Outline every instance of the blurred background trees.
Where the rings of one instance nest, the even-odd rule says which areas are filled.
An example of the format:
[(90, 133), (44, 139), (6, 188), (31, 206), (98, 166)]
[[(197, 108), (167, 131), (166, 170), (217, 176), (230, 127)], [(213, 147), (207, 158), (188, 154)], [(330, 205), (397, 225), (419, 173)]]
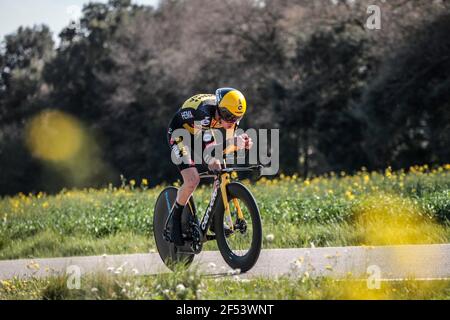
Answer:
[[(44, 110), (59, 110), (79, 119), (91, 139), (95, 140), (95, 162), (103, 165), (91, 172), (94, 178), (79, 182), (75, 186), (99, 186), (118, 181), (120, 174), (135, 179), (146, 177), (153, 184), (178, 178), (177, 170), (170, 161), (170, 153), (165, 141), (166, 127), (172, 115), (188, 96), (198, 93), (209, 93), (222, 86), (233, 86), (245, 92), (250, 106), (242, 127), (280, 128), (280, 159), (282, 172), (299, 174), (305, 177), (330, 171), (355, 171), (363, 166), (374, 170), (386, 167), (401, 168), (417, 163), (430, 165), (450, 162), (450, 18), (448, 1), (364, 1), (325, 0), (315, 1), (289, 0), (162, 0), (157, 8), (133, 5), (130, 0), (111, 0), (107, 3), (90, 3), (85, 6), (80, 23), (72, 23), (62, 30), (58, 47), (53, 43), (51, 31), (45, 26), (21, 28), (3, 39), (0, 54), (0, 194), (36, 191), (53, 191), (73, 185), (53, 171), (27, 149), (24, 137), (29, 120)], [(365, 27), (368, 4), (378, 4), (382, 11), (382, 30), (370, 30)]]

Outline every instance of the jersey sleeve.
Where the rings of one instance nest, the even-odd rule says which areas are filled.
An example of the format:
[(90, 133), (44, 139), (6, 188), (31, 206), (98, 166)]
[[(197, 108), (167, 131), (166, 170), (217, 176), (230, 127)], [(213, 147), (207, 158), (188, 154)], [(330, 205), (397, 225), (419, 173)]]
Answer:
[(178, 113), (179, 121), (178, 120), (179, 126), (189, 131), (193, 136), (201, 132), (199, 131), (209, 128), (212, 119), (211, 114), (212, 108), (215, 101), (215, 96), (210, 94), (198, 94), (186, 100), (182, 106)]
[(186, 108), (184, 109), (180, 109), (177, 116), (178, 118), (179, 127), (188, 130), (190, 134), (195, 135), (199, 134), (202, 130), (205, 123), (206, 124), (205, 116), (205, 112), (200, 109)]
[(226, 131), (226, 141), (225, 148), (223, 152), (225, 154), (229, 154), (237, 151), (238, 150), (236, 144), (236, 131), (238, 127), (238, 123), (236, 123), (232, 129)]

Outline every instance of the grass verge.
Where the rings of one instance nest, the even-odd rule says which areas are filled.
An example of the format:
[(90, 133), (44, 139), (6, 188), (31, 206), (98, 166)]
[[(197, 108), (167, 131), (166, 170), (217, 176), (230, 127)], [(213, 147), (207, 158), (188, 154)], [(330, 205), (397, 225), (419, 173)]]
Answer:
[(196, 269), (184, 270), (180, 269), (173, 273), (154, 276), (136, 276), (120, 274), (116, 272), (88, 275), (81, 278), (79, 289), (71, 289), (72, 280), (66, 276), (57, 276), (45, 279), (37, 279), (0, 281), (0, 299), (7, 300), (11, 299), (78, 300), (97, 300), (112, 299), (125, 300), (129, 299), (176, 300), (192, 299), (197, 300), (251, 300), (255, 299), (296, 300), (326, 300), (341, 299), (349, 300), (386, 299), (450, 299), (450, 280), (443, 280), (421, 281), (413, 280), (381, 282), (379, 289), (369, 289), (366, 281), (349, 279), (335, 280), (328, 278), (313, 279), (306, 277), (295, 277), (287, 276), (275, 279), (258, 278), (247, 279), (240, 275), (218, 278), (200, 275)]

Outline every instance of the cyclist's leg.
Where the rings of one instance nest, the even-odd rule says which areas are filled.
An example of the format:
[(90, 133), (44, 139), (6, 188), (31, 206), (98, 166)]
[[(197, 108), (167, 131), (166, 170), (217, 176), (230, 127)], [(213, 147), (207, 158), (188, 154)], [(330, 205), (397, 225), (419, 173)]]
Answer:
[(178, 204), (184, 206), (188, 203), (189, 199), (192, 195), (197, 187), (200, 181), (199, 173), (196, 167), (191, 167), (180, 171), (183, 178), (183, 184), (180, 188), (178, 192), (177, 199)]
[(178, 191), (178, 192), (175, 204), (173, 208), (172, 217), (172, 221), (171, 238), (174, 243), (178, 246), (184, 245), (184, 240), (182, 236), (182, 213), (190, 198), (198, 185), (200, 180), (198, 172), (195, 167), (191, 167), (183, 170), (181, 172), (183, 179), (183, 184)]
[(180, 246), (184, 245), (184, 241), (182, 235), (181, 217), (185, 205), (188, 203), (189, 199), (195, 190), (200, 180), (199, 175), (189, 149), (180, 139), (174, 139), (170, 136), (168, 136), (168, 141), (173, 153), (174, 153), (176, 158), (182, 160), (182, 162), (176, 165), (180, 171), (183, 178), (183, 183), (178, 192), (176, 200), (171, 212), (172, 218), (171, 239), (175, 245)]

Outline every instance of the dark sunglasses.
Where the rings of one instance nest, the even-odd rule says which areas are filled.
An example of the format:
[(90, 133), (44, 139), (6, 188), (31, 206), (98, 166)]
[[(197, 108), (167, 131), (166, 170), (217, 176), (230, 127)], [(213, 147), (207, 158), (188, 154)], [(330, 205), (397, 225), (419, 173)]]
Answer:
[(240, 116), (240, 117), (233, 114), (231, 112), (225, 108), (218, 108), (219, 112), (219, 116), (225, 121), (231, 123), (235, 123), (242, 119), (242, 116)]

